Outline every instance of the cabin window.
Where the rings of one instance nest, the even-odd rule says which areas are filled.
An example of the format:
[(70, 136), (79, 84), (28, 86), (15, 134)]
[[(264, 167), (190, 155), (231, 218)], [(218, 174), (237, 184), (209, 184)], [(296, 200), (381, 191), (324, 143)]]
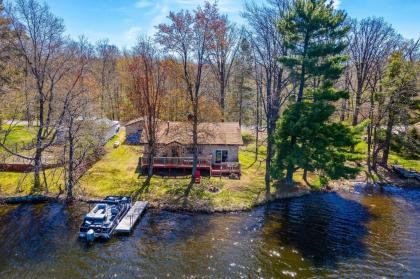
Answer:
[[(194, 154), (194, 148), (192, 147), (187, 147), (186, 149), (186, 153), (190, 155)], [(201, 147), (199, 146), (198, 145), (197, 150), (198, 155), (199, 155), (203, 152), (201, 152)]]
[(215, 163), (220, 163), (227, 162), (228, 160), (228, 150), (216, 150), (215, 155)]

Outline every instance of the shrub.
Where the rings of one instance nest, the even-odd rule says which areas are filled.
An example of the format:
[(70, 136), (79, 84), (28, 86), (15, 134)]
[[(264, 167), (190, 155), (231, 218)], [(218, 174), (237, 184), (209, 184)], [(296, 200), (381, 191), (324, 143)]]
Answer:
[(255, 141), (255, 139), (253, 135), (251, 133), (247, 132), (243, 132), (242, 135), (242, 139), (245, 145), (247, 145)]

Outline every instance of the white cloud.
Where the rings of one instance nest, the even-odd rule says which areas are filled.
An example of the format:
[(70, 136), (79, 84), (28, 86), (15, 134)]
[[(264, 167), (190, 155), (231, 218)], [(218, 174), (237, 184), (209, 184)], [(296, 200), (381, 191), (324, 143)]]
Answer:
[(152, 37), (156, 32), (157, 31), (155, 27), (161, 23), (165, 22), (170, 10), (170, 4), (166, 3), (166, 1), (162, 3), (155, 3), (154, 7), (145, 14), (149, 19), (145, 27), (144, 31), (145, 35), (150, 36)]
[(340, 0), (333, 0), (333, 5), (335, 9), (338, 9), (340, 5)]
[(134, 45), (137, 38), (142, 30), (142, 28), (138, 26), (134, 26), (130, 28), (125, 32), (124, 33), (124, 42), (126, 46), (130, 46)]
[(145, 8), (149, 7), (154, 5), (152, 1), (146, 0), (140, 0), (135, 3), (135, 7), (142, 9)]

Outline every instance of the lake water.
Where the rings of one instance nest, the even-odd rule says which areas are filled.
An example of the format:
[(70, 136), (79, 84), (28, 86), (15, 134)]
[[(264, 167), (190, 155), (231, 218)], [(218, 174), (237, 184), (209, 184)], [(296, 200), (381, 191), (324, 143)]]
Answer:
[(0, 278), (43, 278), (47, 277), (64, 278), (125, 278), (129, 277), (154, 278), (294, 278), (420, 278), (420, 189), (404, 190), (394, 187), (386, 187), (383, 192), (361, 190), (357, 193), (317, 193), (298, 198), (279, 201), (247, 212), (205, 215), (149, 210), (130, 236), (115, 237), (107, 242), (97, 242), (89, 246), (77, 239), (78, 227), (88, 208), (83, 203), (67, 207), (58, 203), (32, 205), (0, 206)]

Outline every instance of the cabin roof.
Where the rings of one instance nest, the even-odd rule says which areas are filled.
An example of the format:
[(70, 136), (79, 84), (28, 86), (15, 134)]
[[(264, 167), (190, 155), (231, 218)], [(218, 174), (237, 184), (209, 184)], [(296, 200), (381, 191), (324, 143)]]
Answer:
[(125, 126), (129, 126), (137, 123), (141, 121), (144, 121), (145, 119), (144, 117), (140, 117), (129, 121), (125, 124)]
[[(198, 144), (205, 145), (242, 145), (243, 143), (241, 133), (241, 129), (238, 122), (204, 122), (198, 124)], [(157, 144), (169, 144), (175, 142), (186, 145), (192, 144), (192, 122), (181, 122), (159, 121), (157, 131)], [(147, 142), (147, 129), (144, 129), (142, 136), (142, 142)]]

